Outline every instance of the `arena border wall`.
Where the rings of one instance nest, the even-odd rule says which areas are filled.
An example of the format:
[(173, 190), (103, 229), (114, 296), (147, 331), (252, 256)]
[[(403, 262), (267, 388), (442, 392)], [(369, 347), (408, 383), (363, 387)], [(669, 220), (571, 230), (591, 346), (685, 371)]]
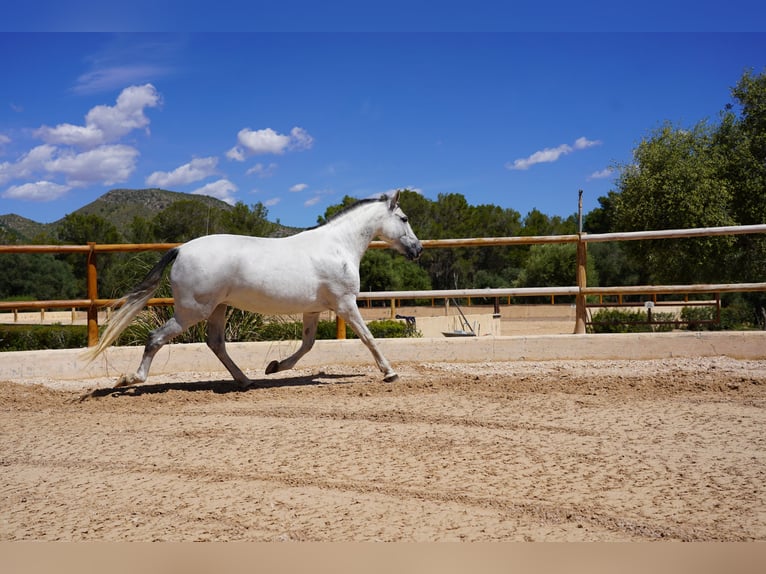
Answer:
[[(766, 360), (766, 331), (704, 332), (613, 334), (460, 337), (404, 339), (378, 339), (378, 345), (394, 367), (400, 363), (531, 361), (567, 360), (638, 360), (724, 356), (742, 360)], [(117, 376), (136, 370), (143, 351), (143, 347), (112, 347), (90, 364), (81, 359), (82, 349), (9, 352), (0, 353), (0, 381), (22, 381), (37, 378), (48, 378), (65, 381)], [(171, 344), (162, 348), (154, 359), (150, 375), (189, 372), (220, 372), (225, 379), (229, 374), (205, 344)], [(372, 357), (360, 340), (322, 340), (299, 362), (298, 367), (319, 369), (333, 365), (373, 365)], [(271, 360), (285, 358), (298, 348), (299, 341), (230, 343), (226, 346), (232, 358), (251, 376), (257, 379)]]

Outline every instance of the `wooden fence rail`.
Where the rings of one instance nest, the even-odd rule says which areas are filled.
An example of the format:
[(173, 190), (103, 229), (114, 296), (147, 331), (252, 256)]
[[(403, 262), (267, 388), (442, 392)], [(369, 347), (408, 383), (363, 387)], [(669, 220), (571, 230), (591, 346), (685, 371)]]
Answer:
[[(575, 286), (558, 287), (406, 291), (369, 292), (359, 294), (359, 300), (377, 300), (481, 297), (485, 298), (572, 295), (576, 297), (576, 315), (575, 334), (585, 333), (587, 318), (587, 295), (638, 295), (740, 292), (766, 291), (766, 283), (676, 285), (652, 285), (613, 287), (588, 287), (586, 269), (588, 243), (614, 241), (647, 240), (766, 233), (766, 224), (755, 225), (596, 234), (579, 233), (566, 235), (468, 238), (421, 240), (425, 249), (442, 248), (505, 246), (559, 243), (577, 243), (577, 269)], [(179, 243), (136, 244), (99, 244), (92, 242), (85, 245), (0, 245), (0, 253), (82, 253), (87, 255), (86, 271), (87, 295), (86, 299), (0, 302), (0, 310), (63, 308), (87, 308), (88, 346), (96, 345), (98, 338), (98, 309), (116, 303), (116, 299), (98, 298), (97, 253), (157, 251), (166, 251)], [(148, 305), (169, 305), (173, 303), (172, 298), (153, 298)], [(374, 240), (369, 247), (373, 249), (386, 248), (386, 243)], [(339, 326), (338, 333), (346, 331)]]

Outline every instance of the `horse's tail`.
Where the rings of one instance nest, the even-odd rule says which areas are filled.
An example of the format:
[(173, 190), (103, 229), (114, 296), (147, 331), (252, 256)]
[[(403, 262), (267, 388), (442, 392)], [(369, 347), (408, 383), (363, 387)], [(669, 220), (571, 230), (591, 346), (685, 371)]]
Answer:
[(120, 309), (112, 316), (97, 345), (88, 349), (82, 354), (82, 358), (92, 361), (115, 341), (144, 307), (158, 287), (163, 275), (164, 269), (174, 261), (178, 255), (178, 247), (175, 247), (164, 254), (158, 263), (154, 266), (143, 280), (134, 290), (115, 302), (113, 306), (122, 305)]

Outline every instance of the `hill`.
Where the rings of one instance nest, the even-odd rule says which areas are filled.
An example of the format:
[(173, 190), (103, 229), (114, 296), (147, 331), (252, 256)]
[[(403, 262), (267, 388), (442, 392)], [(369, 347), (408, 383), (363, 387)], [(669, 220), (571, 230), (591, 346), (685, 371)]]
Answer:
[[(73, 212), (75, 214), (96, 215), (112, 223), (120, 230), (126, 229), (136, 216), (150, 219), (179, 200), (196, 200), (217, 209), (230, 210), (232, 206), (214, 197), (157, 189), (115, 189), (106, 193), (94, 201)], [(0, 242), (6, 241), (28, 242), (40, 233), (53, 231), (64, 219), (48, 224), (44, 224), (13, 214), (0, 215)], [(278, 234), (289, 234), (285, 228), (279, 226)]]
[[(193, 199), (215, 208), (227, 210), (231, 209), (230, 205), (213, 197), (176, 192), (159, 189), (114, 189), (92, 202), (73, 212), (84, 215), (97, 215), (112, 223), (119, 229), (125, 229), (136, 216), (150, 219), (159, 212), (165, 209), (177, 201)], [(59, 222), (53, 222), (54, 226)]]
[(5, 215), (0, 215), (0, 242), (12, 242), (16, 241), (21, 242), (27, 241), (46, 230), (50, 224), (43, 224), (15, 214), (7, 214)]

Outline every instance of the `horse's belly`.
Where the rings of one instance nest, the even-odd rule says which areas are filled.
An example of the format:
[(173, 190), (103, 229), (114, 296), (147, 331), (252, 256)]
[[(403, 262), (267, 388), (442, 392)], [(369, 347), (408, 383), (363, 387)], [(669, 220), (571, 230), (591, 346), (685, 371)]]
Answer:
[(230, 293), (225, 302), (231, 306), (248, 311), (266, 314), (291, 314), (309, 312), (318, 312), (326, 310), (331, 307), (329, 301), (322, 299), (316, 294), (301, 293), (293, 290), (286, 290), (281, 292), (263, 291), (240, 291)]

